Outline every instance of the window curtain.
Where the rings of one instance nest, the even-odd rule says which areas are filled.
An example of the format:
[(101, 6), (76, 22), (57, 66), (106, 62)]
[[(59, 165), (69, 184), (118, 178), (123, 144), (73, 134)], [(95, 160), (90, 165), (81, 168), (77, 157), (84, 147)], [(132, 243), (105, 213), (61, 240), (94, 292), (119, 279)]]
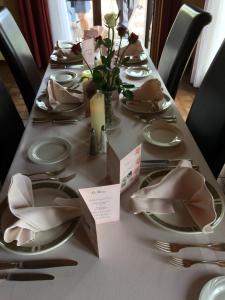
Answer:
[(52, 37), (53, 45), (58, 40), (64, 40), (71, 41), (72, 39), (72, 35), (70, 27), (71, 26), (67, 9), (67, 5), (66, 0), (48, 0), (49, 12), (50, 18), (50, 22)]
[(204, 28), (198, 44), (197, 46), (191, 78), (191, 81), (195, 87), (199, 87), (210, 65), (222, 42), (225, 37), (225, 0), (206, 0), (205, 5), (205, 10), (212, 14), (212, 20), (210, 24)]
[(21, 16), (21, 20), (22, 30), (25, 38), (30, 48), (38, 67), (46, 67), (49, 61), (49, 57), (52, 51), (53, 46), (52, 44), (52, 40), (50, 28), (49, 19), (48, 5), (47, 0), (18, 0), (19, 10)]

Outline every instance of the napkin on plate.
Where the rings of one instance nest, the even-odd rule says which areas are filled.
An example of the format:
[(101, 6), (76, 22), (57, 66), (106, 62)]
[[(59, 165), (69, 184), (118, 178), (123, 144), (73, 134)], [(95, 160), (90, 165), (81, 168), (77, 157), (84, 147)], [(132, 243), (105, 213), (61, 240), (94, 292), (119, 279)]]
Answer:
[(56, 198), (54, 206), (34, 207), (34, 201), (31, 181), (28, 177), (18, 173), (12, 177), (11, 184), (8, 193), (8, 203), (11, 214), (15, 216), (13, 223), (6, 228), (4, 232), (4, 238), (5, 242), (9, 243), (15, 240), (17, 241), (17, 246), (20, 246), (27, 242), (34, 240), (36, 232), (45, 231), (58, 226), (68, 221), (80, 216), (80, 209), (78, 204), (71, 206), (72, 200), (68, 206), (68, 199)]
[(176, 213), (174, 203), (175, 200), (183, 203), (184, 209), (186, 208), (189, 214), (195, 223), (204, 233), (213, 232), (212, 224), (216, 219), (216, 215), (213, 198), (208, 189), (205, 183), (205, 178), (198, 172), (191, 167), (191, 163), (188, 161), (182, 161), (176, 168), (171, 171), (158, 183), (144, 188), (138, 191), (131, 196), (132, 200), (132, 209), (133, 213), (149, 212), (158, 214), (163, 213)]
[(119, 50), (119, 55), (122, 55), (124, 51), (125, 48), (126, 50), (124, 54), (124, 56), (139, 56), (142, 52), (143, 54), (143, 49), (140, 41), (138, 39), (134, 44), (130, 44), (128, 48), (126, 47), (128, 46), (121, 47), (120, 52)]
[(76, 95), (71, 92), (69, 92), (61, 85), (54, 80), (50, 79), (49, 79), (47, 87), (47, 90), (49, 105), (53, 108), (57, 107), (57, 105), (62, 104), (70, 104), (68, 103), (81, 104), (82, 102), (82, 97), (77, 94)]

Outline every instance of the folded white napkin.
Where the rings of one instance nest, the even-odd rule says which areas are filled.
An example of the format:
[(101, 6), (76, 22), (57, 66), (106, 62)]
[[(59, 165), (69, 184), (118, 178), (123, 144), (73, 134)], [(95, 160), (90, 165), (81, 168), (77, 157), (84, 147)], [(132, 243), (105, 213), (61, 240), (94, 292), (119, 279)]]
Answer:
[(142, 52), (143, 54), (143, 49), (140, 41), (138, 39), (134, 44), (130, 44), (128, 48), (127, 47), (127, 46), (122, 47), (119, 52), (119, 55), (122, 55), (124, 51), (125, 48), (126, 50), (124, 54), (124, 56), (139, 56)]
[(49, 79), (47, 87), (48, 98), (50, 106), (53, 108), (58, 107), (56, 106), (62, 103), (66, 104), (73, 103), (78, 104), (82, 103), (82, 97), (77, 94), (73, 94), (72, 92), (68, 92), (65, 88), (54, 80), (50, 79)]
[(180, 201), (184, 206), (195, 223), (205, 234), (213, 231), (212, 224), (216, 219), (216, 215), (213, 198), (208, 189), (205, 183), (205, 178), (198, 172), (191, 167), (191, 163), (188, 161), (182, 161), (176, 168), (171, 171), (158, 183), (151, 186), (148, 186), (138, 191), (131, 196), (132, 200), (132, 212), (134, 213), (149, 212), (158, 214), (163, 213), (176, 213), (174, 205), (174, 201)]
[(13, 223), (5, 229), (4, 236), (5, 242), (9, 243), (16, 239), (17, 245), (20, 246), (27, 242), (34, 240), (36, 232), (45, 231), (58, 226), (81, 215), (79, 205), (75, 200), (76, 205), (71, 205), (72, 200), (68, 206), (68, 199), (56, 198), (54, 206), (34, 207), (34, 201), (31, 181), (28, 177), (21, 174), (15, 174), (12, 178), (10, 187), (8, 193), (8, 201), (10, 212), (16, 217)]

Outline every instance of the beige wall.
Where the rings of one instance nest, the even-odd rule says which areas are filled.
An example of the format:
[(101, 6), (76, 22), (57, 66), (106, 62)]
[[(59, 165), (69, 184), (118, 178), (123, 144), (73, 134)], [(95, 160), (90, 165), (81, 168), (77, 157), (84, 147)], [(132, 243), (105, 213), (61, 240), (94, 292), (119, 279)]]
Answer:
[[(5, 6), (9, 9), (16, 21), (19, 26), (20, 26), (20, 19), (18, 5), (17, 1), (13, 0), (0, 0), (0, 6)], [(4, 59), (0, 51), (0, 60), (3, 60)]]

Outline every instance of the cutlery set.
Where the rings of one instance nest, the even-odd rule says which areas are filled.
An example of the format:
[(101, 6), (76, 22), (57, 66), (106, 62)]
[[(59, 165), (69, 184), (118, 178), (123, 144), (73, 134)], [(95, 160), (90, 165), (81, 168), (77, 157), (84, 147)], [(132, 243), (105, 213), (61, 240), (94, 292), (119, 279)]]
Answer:
[[(78, 264), (77, 261), (73, 260), (65, 259), (55, 259), (51, 260), (43, 260), (21, 261), (0, 261), (0, 270), (13, 269), (34, 269), (51, 268), (58, 267), (75, 266)], [(12, 281), (28, 281), (53, 280), (54, 276), (50, 274), (40, 273), (13, 273), (4, 272), (0, 273), (0, 279), (2, 279)]]
[(158, 120), (163, 120), (168, 123), (176, 123), (177, 121), (177, 119), (175, 115), (168, 115), (160, 117), (154, 117), (156, 116), (149, 118), (148, 117), (141, 115), (135, 115), (135, 118), (143, 122), (143, 123), (150, 124), (155, 121)]
[[(155, 169), (164, 168), (171, 170), (177, 167), (178, 163), (183, 159), (169, 159), (171, 160), (165, 159), (156, 159), (154, 160), (143, 160), (142, 159), (140, 168), (142, 173), (146, 173)], [(189, 159), (185, 159), (185, 160), (189, 160), (192, 164), (192, 168), (198, 171), (199, 170), (199, 166), (195, 164), (193, 164), (193, 161)]]
[[(158, 250), (168, 253), (175, 253), (180, 251), (181, 249), (188, 248), (192, 247), (205, 248), (216, 251), (225, 251), (225, 243), (221, 243), (197, 244), (187, 244), (173, 243), (162, 241), (156, 240), (154, 241), (153, 242), (153, 246)], [(169, 258), (169, 262), (173, 265), (175, 266), (188, 268), (195, 264), (201, 264), (199, 263), (207, 264), (211, 264), (216, 265), (221, 267), (225, 267), (225, 260), (203, 260), (185, 259), (173, 256), (171, 257), (171, 255)]]
[(62, 119), (54, 119), (46, 118), (42, 118), (34, 117), (36, 118), (32, 118), (32, 123), (35, 124), (42, 124), (46, 123), (59, 124), (78, 124), (76, 123), (80, 120), (76, 119), (64, 119), (66, 118)]
[(75, 172), (70, 174), (70, 175), (58, 177), (57, 175), (58, 175), (64, 171), (65, 170), (64, 166), (63, 168), (55, 170), (49, 171), (38, 172), (30, 173), (23, 173), (23, 175), (30, 177), (31, 181), (35, 182), (36, 181), (46, 181), (46, 180), (62, 182), (67, 182), (75, 178), (76, 174)]

